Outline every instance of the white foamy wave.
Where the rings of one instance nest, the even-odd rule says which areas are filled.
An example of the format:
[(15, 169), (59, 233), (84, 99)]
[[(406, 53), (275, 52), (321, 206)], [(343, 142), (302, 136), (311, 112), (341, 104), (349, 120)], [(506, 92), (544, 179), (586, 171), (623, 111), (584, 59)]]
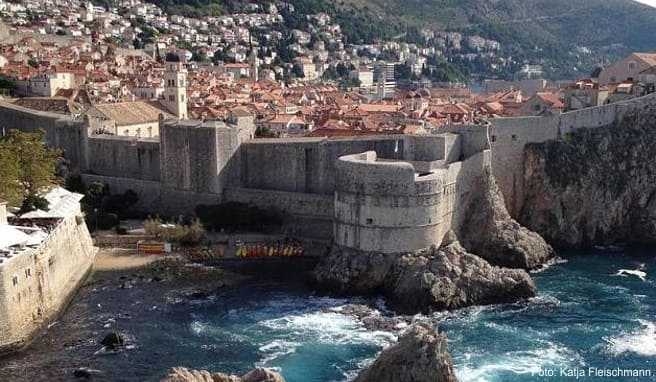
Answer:
[(296, 348), (301, 344), (299, 343), (290, 341), (280, 340), (274, 340), (259, 347), (260, 351), (266, 354), (266, 356), (258, 362), (256, 364), (257, 367), (263, 367), (268, 366), (269, 362), (270, 362), (279, 358), (286, 355), (291, 354), (296, 352)]
[(615, 356), (629, 352), (644, 356), (656, 356), (656, 323), (643, 320), (637, 320), (641, 325), (641, 327), (635, 331), (623, 334), (606, 340), (608, 342), (607, 349), (608, 352)]
[(205, 323), (198, 321), (193, 321), (190, 326), (190, 328), (191, 332), (198, 336), (207, 331), (208, 327), (209, 326)]
[(353, 318), (345, 315), (333, 312), (311, 312), (301, 314), (291, 315), (280, 318), (262, 321), (259, 324), (270, 329), (293, 333), (293, 335), (302, 338), (309, 338), (314, 339), (321, 343), (344, 345), (345, 344), (370, 344), (384, 347), (396, 341), (397, 337), (392, 333), (381, 331), (367, 331), (364, 326)]
[(555, 265), (564, 264), (568, 262), (568, 260), (560, 257), (556, 256), (543, 264), (539, 267), (535, 269), (530, 271), (530, 273), (540, 273), (550, 268)]
[(197, 337), (206, 337), (212, 339), (221, 339), (221, 341), (229, 341), (246, 343), (250, 341), (250, 338), (246, 335), (221, 327), (211, 323), (197, 320), (193, 320), (189, 326), (189, 330)]
[(372, 365), (377, 357), (373, 357), (371, 358), (367, 358), (357, 362), (357, 366), (354, 370), (344, 371), (341, 368), (337, 367), (338, 369), (342, 370), (342, 374), (345, 380), (338, 382), (350, 382), (356, 379), (359, 374), (365, 369)]
[(454, 359), (456, 374), (459, 380), (463, 382), (484, 382), (494, 380), (498, 380), (498, 375), (504, 373), (510, 373), (531, 376), (536, 375), (545, 368), (552, 367), (561, 367), (579, 365), (583, 364), (580, 355), (573, 351), (565, 347), (550, 342), (546, 342), (544, 348), (533, 350), (528, 350), (509, 352), (490, 360), (486, 359), (480, 360), (477, 354), (468, 354)]

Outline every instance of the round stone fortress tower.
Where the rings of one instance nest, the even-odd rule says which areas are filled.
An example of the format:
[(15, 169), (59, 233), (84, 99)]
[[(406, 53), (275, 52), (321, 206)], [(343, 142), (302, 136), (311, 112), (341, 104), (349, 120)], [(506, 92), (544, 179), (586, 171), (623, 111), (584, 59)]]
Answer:
[(363, 153), (339, 157), (336, 166), (335, 211), (334, 220), (334, 237), (336, 244), (357, 250), (390, 253), (418, 250), (438, 245), (451, 224), (452, 201), (444, 191), (449, 189), (445, 185), (444, 179), (448, 170), (440, 169), (423, 173), (417, 172), (412, 164), (407, 162), (379, 160), (374, 150)]

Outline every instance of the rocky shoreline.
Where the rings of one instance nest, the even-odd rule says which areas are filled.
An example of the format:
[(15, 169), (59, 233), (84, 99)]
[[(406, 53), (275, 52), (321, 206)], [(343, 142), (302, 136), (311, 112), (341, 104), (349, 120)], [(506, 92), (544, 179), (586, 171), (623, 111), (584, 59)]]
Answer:
[[(446, 335), (435, 330), (427, 323), (419, 323), (408, 328), (399, 338), (397, 343), (383, 350), (378, 357), (371, 365), (360, 372), (353, 382), (457, 382), (453, 367), (453, 362), (448, 352)], [(212, 373), (206, 370), (192, 370), (180, 367), (176, 367), (169, 370), (168, 375), (159, 382), (285, 382), (284, 378), (278, 373), (270, 369), (258, 368), (252, 370), (242, 376), (230, 375), (223, 373)]]
[(398, 255), (394, 254), (388, 255), (372, 253), (363, 254), (336, 249), (318, 265), (314, 272), (317, 288), (340, 295), (360, 295), (383, 294), (392, 308), (399, 313), (410, 314), (455, 309), (473, 305), (483, 305), (513, 302), (535, 296), (536, 291), (535, 286), (528, 273), (524, 270), (502, 268), (491, 265), (486, 261), (465, 251), (457, 241), (445, 243), (442, 247), (409, 254)]

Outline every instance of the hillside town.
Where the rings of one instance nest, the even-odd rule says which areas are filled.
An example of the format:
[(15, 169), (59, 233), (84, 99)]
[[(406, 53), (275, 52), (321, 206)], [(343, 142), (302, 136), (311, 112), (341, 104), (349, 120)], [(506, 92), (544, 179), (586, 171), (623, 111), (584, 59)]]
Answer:
[[(0, 381), (80, 380), (188, 382), (206, 381), (291, 382), (326, 381), (385, 382), (525, 381), (548, 376), (564, 382), (586, 364), (589, 376), (651, 378), (656, 351), (644, 347), (654, 337), (656, 289), (650, 277), (656, 265), (656, 46), (647, 27), (640, 34), (651, 43), (639, 44), (628, 37), (605, 41), (608, 34), (618, 33), (604, 18), (607, 12), (628, 26), (637, 24), (629, 14), (650, 12), (629, 0), (564, 10), (567, 0), (385, 1), (339, 0), (0, 0)], [(574, 29), (586, 29), (592, 19), (608, 30), (596, 45)], [(567, 45), (544, 41), (571, 32)], [(385, 7), (399, 11), (401, 18), (383, 18)], [(416, 15), (436, 11), (432, 23)], [(531, 14), (537, 5), (550, 9)], [(551, 23), (563, 28), (552, 35)]]
[(104, 121), (98, 133), (143, 137), (156, 137), (158, 116), (208, 120), (224, 120), (235, 114), (253, 116), (259, 137), (359, 135), (385, 132), (413, 134), (431, 131), (447, 125), (479, 122), (487, 118), (538, 115), (581, 109), (638, 96), (654, 91), (656, 54), (635, 53), (625, 60), (576, 82), (545, 80), (540, 65), (523, 65), (512, 80), (488, 79), (475, 88), (462, 82), (436, 81), (432, 73), (439, 69), (435, 61), (446, 54), (472, 60), (494, 56), (499, 47), (499, 42), (451, 32), (423, 31), (434, 44), (428, 47), (396, 41), (383, 41), (368, 45), (345, 44), (340, 25), (324, 13), (307, 16), (307, 30), (284, 29), (285, 15), (294, 14), (293, 5), (284, 2), (270, 3), (268, 7), (251, 3), (247, 13), (191, 18), (166, 14), (157, 6), (137, 0), (122, 1), (113, 9), (74, 0), (0, 2), (4, 25), (0, 32), (4, 37), (0, 47), (0, 85), (5, 98), (19, 106), (42, 111), (78, 116), (86, 115)]

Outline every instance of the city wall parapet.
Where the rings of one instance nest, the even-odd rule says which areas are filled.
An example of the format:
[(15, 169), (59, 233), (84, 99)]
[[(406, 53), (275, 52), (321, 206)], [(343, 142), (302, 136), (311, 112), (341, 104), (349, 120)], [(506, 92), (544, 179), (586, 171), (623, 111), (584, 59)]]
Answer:
[(0, 264), (0, 353), (16, 351), (27, 345), (36, 334), (58, 316), (61, 310), (65, 308), (79, 286), (84, 281), (92, 266), (96, 251), (81, 214), (61, 219), (47, 237), (37, 248), (27, 249), (8, 258), (3, 258)]

